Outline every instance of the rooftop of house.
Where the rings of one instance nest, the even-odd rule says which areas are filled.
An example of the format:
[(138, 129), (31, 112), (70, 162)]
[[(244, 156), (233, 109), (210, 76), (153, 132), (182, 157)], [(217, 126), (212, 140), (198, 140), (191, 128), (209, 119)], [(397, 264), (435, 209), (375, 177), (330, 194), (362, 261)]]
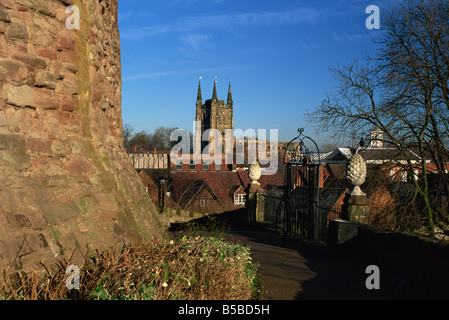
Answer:
[(129, 148), (125, 148), (126, 152), (129, 153), (139, 153), (158, 154), (165, 154), (169, 155), (170, 154), (170, 150), (161, 150), (156, 148), (150, 149), (137, 148), (136, 146), (132, 146)]
[(347, 148), (340, 147), (331, 152), (322, 160), (328, 163), (337, 162), (344, 162), (348, 160), (355, 152), (361, 155), (365, 161), (370, 162), (376, 162), (380, 161), (384, 162), (389, 161), (399, 161), (409, 159), (413, 161), (418, 161), (421, 159), (418, 154), (417, 148), (410, 148), (401, 153), (397, 148), (391, 147), (369, 147)]
[[(251, 181), (247, 172), (243, 171), (178, 171), (174, 172), (171, 172), (172, 187), (173, 197), (175, 201), (179, 200), (186, 189), (192, 182), (197, 181), (205, 182), (221, 202), (225, 204), (232, 204), (233, 198), (233, 194), (241, 190), (240, 186), (245, 189), (250, 185)], [(279, 171), (273, 175), (262, 175), (258, 181), (262, 189), (268, 188), (272, 185), (277, 185), (278, 186), (283, 184), (282, 173), (283, 172)]]

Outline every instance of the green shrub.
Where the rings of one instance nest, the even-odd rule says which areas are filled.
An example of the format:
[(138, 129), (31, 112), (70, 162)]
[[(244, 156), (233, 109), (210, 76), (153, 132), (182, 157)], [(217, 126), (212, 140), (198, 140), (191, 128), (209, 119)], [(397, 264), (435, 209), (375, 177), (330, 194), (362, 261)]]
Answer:
[(170, 241), (126, 245), (119, 252), (114, 248), (106, 250), (95, 258), (86, 260), (84, 266), (80, 266), (80, 290), (69, 290), (65, 287), (66, 267), (71, 264), (67, 261), (61, 262), (56, 266), (56, 272), (50, 276), (49, 274), (43, 279), (38, 280), (34, 273), (20, 276), (20, 281), (10, 281), (0, 287), (0, 295), (6, 299), (74, 299), (123, 300), (188, 299), (192, 300), (211, 299), (230, 300), (234, 299), (245, 300), (258, 298), (260, 293), (260, 282), (257, 275), (257, 266), (251, 260), (249, 248), (244, 245), (230, 243), (211, 236), (191, 236), (186, 235)]

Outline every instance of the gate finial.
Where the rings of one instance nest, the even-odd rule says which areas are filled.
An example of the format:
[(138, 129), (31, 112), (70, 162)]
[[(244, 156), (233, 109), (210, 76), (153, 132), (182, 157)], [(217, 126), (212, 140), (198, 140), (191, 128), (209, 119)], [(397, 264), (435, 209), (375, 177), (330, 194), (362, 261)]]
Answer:
[(260, 187), (260, 183), (257, 181), (260, 177), (261, 175), (260, 166), (257, 160), (254, 160), (252, 164), (249, 166), (248, 175), (249, 173), (249, 178), (252, 180), (250, 190), (248, 191), (253, 192), (257, 192), (257, 191)]
[(360, 189), (360, 185), (365, 182), (366, 174), (366, 166), (365, 162), (360, 154), (354, 154), (349, 160), (347, 165), (346, 178), (354, 187), (346, 193), (345, 203), (347, 204), (342, 213), (343, 219), (362, 223), (366, 223), (369, 215), (369, 201), (365, 193)]

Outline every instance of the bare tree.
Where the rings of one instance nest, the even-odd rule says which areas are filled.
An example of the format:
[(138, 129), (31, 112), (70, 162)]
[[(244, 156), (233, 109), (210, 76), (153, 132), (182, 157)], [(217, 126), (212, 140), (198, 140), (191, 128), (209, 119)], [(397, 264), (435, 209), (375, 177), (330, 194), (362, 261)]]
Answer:
[(177, 128), (173, 127), (168, 127), (160, 126), (154, 130), (154, 132), (148, 135), (149, 141), (149, 148), (151, 149), (156, 148), (160, 150), (170, 150), (172, 146), (170, 139), (171, 132)]
[[(132, 146), (132, 145), (145, 150), (150, 149), (169, 150), (180, 141), (171, 141), (170, 136), (173, 130), (177, 129), (177, 127), (167, 127), (161, 126), (157, 128), (152, 132), (148, 132), (143, 130), (134, 134), (133, 135), (134, 129), (130, 124), (125, 124), (123, 127), (123, 138), (124, 146), (128, 148)], [(193, 152), (193, 135), (189, 132), (190, 136), (191, 146), (190, 151)]]
[(320, 152), (324, 153), (326, 152), (330, 152), (334, 150), (338, 147), (338, 144), (332, 141), (328, 142), (326, 142), (321, 144), (320, 147)]
[(130, 142), (132, 138), (134, 129), (130, 124), (124, 124), (123, 126), (123, 130), (122, 134), (124, 146), (125, 148), (129, 148), (130, 146)]
[[(448, 176), (444, 174), (445, 164), (449, 155), (447, 147), (449, 128), (449, 3), (445, 0), (406, 0), (383, 10), (383, 30), (378, 40), (380, 48), (376, 56), (363, 59), (346, 66), (331, 69), (339, 85), (335, 94), (329, 96), (313, 111), (305, 116), (321, 131), (333, 130), (335, 138), (344, 134), (360, 135), (371, 127), (376, 126), (382, 130), (390, 143), (402, 155), (404, 168), (412, 177), (417, 165), (421, 173), (418, 179), (411, 179), (414, 189), (412, 204), (422, 204), (423, 214), (429, 234), (433, 234), (436, 226), (449, 235), (449, 222), (447, 208), (438, 205), (437, 197), (447, 197), (449, 190)], [(438, 170), (438, 188), (430, 188), (428, 160), (433, 160)], [(409, 152), (412, 148), (420, 157), (419, 163), (414, 163)]]
[(147, 150), (149, 146), (149, 137), (147, 132), (145, 131), (140, 131), (133, 136), (129, 143), (129, 144), (138, 147), (136, 148), (141, 148), (145, 150)]

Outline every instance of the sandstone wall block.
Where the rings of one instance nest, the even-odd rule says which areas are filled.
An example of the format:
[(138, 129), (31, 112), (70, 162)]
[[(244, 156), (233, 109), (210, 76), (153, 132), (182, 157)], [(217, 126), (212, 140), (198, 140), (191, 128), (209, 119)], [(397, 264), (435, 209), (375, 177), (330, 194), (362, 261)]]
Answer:
[(9, 40), (14, 41), (21, 41), (26, 42), (28, 39), (28, 32), (26, 27), (22, 24), (17, 22), (13, 22), (9, 28), (8, 31), (7, 36)]
[(1, 8), (0, 9), (0, 21), (1, 21), (5, 22), (10, 23), (11, 21), (10, 17), (7, 11)]
[(3, 94), (4, 100), (7, 104), (20, 107), (28, 107), (35, 108), (36, 106), (33, 89), (26, 85), (18, 86), (12, 85), (7, 83), (3, 88)]

